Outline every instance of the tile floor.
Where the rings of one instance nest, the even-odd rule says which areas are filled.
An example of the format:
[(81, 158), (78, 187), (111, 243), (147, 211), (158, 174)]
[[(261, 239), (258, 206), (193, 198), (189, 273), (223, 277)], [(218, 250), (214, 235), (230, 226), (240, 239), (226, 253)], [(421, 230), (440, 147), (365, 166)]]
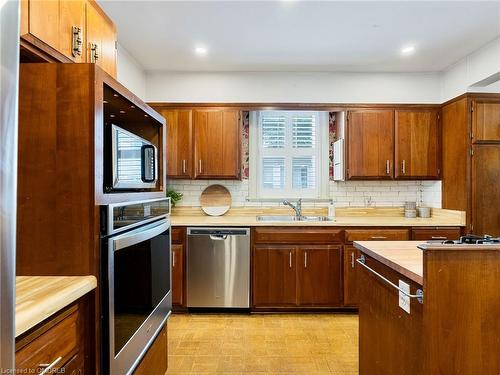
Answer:
[(168, 331), (169, 339), (169, 369), (166, 375), (189, 374), (304, 374), (310, 375), (321, 374), (351, 375), (358, 374), (358, 316), (351, 314), (261, 314), (249, 315), (209, 314), (189, 314), (185, 315), (174, 315), (170, 318)]

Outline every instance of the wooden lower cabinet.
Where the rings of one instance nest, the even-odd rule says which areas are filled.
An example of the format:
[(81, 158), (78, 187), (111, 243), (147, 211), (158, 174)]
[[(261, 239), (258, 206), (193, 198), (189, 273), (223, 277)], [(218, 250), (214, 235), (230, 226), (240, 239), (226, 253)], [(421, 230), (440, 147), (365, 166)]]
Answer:
[(134, 372), (134, 375), (165, 375), (168, 367), (168, 337), (167, 332), (168, 324), (165, 324), (161, 331), (159, 333), (155, 340)]
[(431, 227), (429, 228), (412, 228), (412, 240), (427, 240), (425, 241), (434, 240), (432, 241), (458, 240), (461, 235), (461, 229), (456, 227), (455, 228), (435, 227)]
[(172, 305), (182, 306), (184, 303), (184, 244), (173, 244), (172, 247)]
[(359, 258), (359, 251), (355, 247), (350, 245), (345, 245), (343, 252), (343, 268), (344, 276), (343, 280), (344, 306), (352, 307), (356, 307), (358, 305), (357, 282), (357, 277), (356, 273), (357, 269), (356, 264), (356, 259)]
[(342, 305), (342, 285), (341, 256), (342, 252), (340, 246), (321, 245), (279, 246), (256, 245), (253, 249), (252, 296), (252, 306), (256, 308), (281, 308), (304, 307), (337, 307)]
[(16, 373), (42, 373), (49, 365), (53, 365), (47, 373), (84, 374), (95, 374), (95, 361), (90, 344), (94, 342), (92, 335), (94, 331), (89, 304), (95, 294), (91, 293), (52, 316), (20, 336), (16, 338), (16, 350), (15, 359)]
[(253, 296), (253, 307), (288, 307), (297, 305), (296, 286), (296, 256), (297, 252), (294, 247), (286, 246), (263, 246), (259, 245), (253, 247), (253, 270), (252, 274)]
[(304, 306), (318, 307), (325, 306), (340, 306), (342, 303), (342, 282), (341, 278), (342, 274), (341, 268), (342, 262), (342, 251), (340, 246), (330, 246), (301, 246), (297, 248), (297, 277), (298, 281), (297, 286), (297, 305)]

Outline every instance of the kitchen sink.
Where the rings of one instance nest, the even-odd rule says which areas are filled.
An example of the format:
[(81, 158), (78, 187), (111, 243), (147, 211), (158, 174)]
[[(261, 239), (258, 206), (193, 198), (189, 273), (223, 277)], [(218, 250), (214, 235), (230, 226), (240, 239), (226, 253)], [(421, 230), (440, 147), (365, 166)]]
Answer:
[(257, 216), (257, 220), (260, 221), (276, 222), (285, 221), (333, 221), (332, 219), (326, 216), (304, 216), (300, 217), (300, 219), (295, 216), (285, 215), (260, 215), (262, 216)]

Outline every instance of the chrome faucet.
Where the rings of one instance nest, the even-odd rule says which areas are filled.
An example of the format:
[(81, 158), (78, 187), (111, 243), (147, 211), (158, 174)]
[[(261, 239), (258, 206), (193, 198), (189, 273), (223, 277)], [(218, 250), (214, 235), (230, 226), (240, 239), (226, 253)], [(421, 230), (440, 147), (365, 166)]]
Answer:
[(301, 220), (302, 218), (302, 199), (300, 198), (295, 205), (288, 201), (289, 200), (284, 200), (282, 203), (292, 208), (295, 212), (296, 220)]

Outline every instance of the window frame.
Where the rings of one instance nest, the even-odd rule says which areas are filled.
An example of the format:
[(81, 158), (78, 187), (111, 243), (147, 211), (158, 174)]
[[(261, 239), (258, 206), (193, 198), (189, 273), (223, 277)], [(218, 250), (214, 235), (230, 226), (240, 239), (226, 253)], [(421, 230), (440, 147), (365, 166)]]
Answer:
[[(322, 111), (284, 110), (261, 110), (261, 111), (250, 111), (249, 135), (249, 199), (256, 200), (268, 200), (305, 198), (309, 200), (328, 198), (329, 170), (329, 113)], [(293, 148), (292, 142), (293, 128), (289, 119), (291, 115), (306, 115), (312, 113), (316, 114), (317, 123), (316, 132), (316, 146), (314, 152), (307, 148)], [(264, 114), (286, 114), (287, 119), (285, 129), (285, 148), (262, 148), (262, 129), (259, 118)], [(262, 179), (262, 161), (264, 156), (285, 156), (285, 174), (288, 170), (291, 176), (285, 175), (285, 189), (264, 189)], [(316, 169), (316, 189), (293, 188), (292, 161), (293, 156), (310, 156), (314, 156)]]

